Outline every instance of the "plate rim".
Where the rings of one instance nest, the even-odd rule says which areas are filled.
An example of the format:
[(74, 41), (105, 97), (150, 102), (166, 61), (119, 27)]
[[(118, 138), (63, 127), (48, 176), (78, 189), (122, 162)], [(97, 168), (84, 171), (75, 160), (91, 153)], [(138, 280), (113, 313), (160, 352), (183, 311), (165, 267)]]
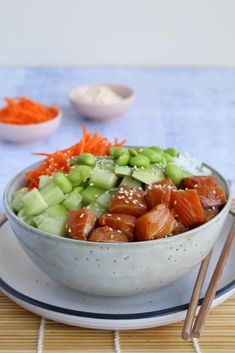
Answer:
[[(175, 314), (188, 309), (189, 303), (187, 303), (172, 307), (164, 309), (145, 312), (140, 313), (118, 314), (94, 313), (85, 311), (75, 310), (57, 306), (40, 301), (20, 292), (8, 284), (0, 277), (0, 288), (11, 295), (25, 302), (34, 306), (54, 312), (68, 315), (72, 316), (88, 318), (106, 320), (127, 320), (146, 319), (156, 317), (160, 317)], [(235, 279), (225, 286), (216, 291), (215, 299), (217, 299), (235, 288)], [(8, 222), (7, 218), (0, 226), (0, 230), (4, 224)], [(230, 212), (228, 213), (233, 216), (231, 217), (235, 217), (234, 213)], [(199, 301), (199, 305), (202, 303), (203, 297)]]

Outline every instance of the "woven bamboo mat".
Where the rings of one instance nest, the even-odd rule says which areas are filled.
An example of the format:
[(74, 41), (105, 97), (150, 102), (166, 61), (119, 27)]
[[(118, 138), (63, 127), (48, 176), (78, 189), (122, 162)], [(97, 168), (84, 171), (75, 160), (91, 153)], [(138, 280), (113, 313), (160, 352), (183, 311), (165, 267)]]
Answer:
[[(182, 322), (166, 326), (143, 330), (123, 331), (118, 332), (99, 330), (93, 330), (69, 326), (48, 320), (43, 320), (39, 317), (25, 310), (0, 293), (0, 353), (109, 353), (113, 352), (118, 353), (191, 353), (195, 352), (200, 353), (235, 353), (235, 296), (234, 296), (218, 307), (212, 310), (207, 321), (203, 336), (200, 340), (200, 347), (194, 347), (192, 342), (184, 342), (181, 338)], [(39, 329), (45, 322), (45, 326), (41, 336), (43, 345), (38, 345)], [(235, 202), (233, 202), (233, 210), (235, 210)]]

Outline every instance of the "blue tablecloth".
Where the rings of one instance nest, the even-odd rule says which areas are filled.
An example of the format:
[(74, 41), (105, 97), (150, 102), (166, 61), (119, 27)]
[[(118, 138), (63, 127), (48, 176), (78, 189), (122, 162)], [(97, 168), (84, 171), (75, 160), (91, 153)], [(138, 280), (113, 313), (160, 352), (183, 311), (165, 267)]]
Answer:
[[(7, 182), (21, 169), (38, 160), (31, 152), (36, 151), (52, 151), (66, 147), (80, 139), (82, 126), (85, 122), (93, 132), (97, 128), (100, 133), (112, 139), (116, 136), (127, 139), (129, 145), (159, 145), (164, 147), (173, 146), (182, 151), (186, 151), (213, 166), (228, 178), (235, 182), (235, 69), (189, 69), (149, 68), (144, 69), (102, 68), (92, 68), (70, 69), (64, 68), (56, 69), (0, 69), (0, 97), (27, 96), (46, 104), (58, 103), (61, 107), (63, 112), (63, 121), (61, 126), (55, 134), (35, 146), (17, 146), (0, 140), (1, 172), (0, 195), (2, 193)], [(68, 92), (75, 86), (95, 82), (114, 82), (121, 83), (131, 86), (136, 92), (136, 101), (132, 109), (124, 116), (117, 120), (99, 123), (81, 120), (71, 105), (68, 99)]]

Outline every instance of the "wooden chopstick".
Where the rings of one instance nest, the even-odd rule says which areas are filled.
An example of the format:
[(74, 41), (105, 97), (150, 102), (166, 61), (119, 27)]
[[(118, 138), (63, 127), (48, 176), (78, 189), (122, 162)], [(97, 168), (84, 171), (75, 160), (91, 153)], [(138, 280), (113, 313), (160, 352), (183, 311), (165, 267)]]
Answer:
[(195, 338), (200, 338), (202, 332), (208, 315), (210, 310), (213, 299), (214, 299), (218, 283), (220, 279), (227, 261), (232, 245), (234, 239), (235, 233), (235, 220), (234, 220), (231, 227), (230, 231), (223, 248), (218, 261), (207, 290), (201, 306), (199, 311), (192, 331), (191, 336)]
[(197, 308), (200, 295), (201, 289), (203, 285), (212, 253), (213, 250), (211, 250), (203, 261), (202, 261), (198, 274), (192, 294), (190, 301), (184, 324), (182, 331), (182, 339), (187, 340), (191, 337), (191, 333), (194, 319)]

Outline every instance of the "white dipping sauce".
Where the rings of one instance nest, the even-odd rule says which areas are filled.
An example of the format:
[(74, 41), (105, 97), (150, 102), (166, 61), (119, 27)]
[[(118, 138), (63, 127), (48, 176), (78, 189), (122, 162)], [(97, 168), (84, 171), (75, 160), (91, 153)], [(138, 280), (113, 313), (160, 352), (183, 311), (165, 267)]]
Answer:
[(96, 85), (98, 86), (93, 86), (87, 87), (80, 91), (79, 93), (79, 97), (84, 103), (107, 104), (120, 102), (123, 98), (111, 90), (108, 86), (102, 85)]

